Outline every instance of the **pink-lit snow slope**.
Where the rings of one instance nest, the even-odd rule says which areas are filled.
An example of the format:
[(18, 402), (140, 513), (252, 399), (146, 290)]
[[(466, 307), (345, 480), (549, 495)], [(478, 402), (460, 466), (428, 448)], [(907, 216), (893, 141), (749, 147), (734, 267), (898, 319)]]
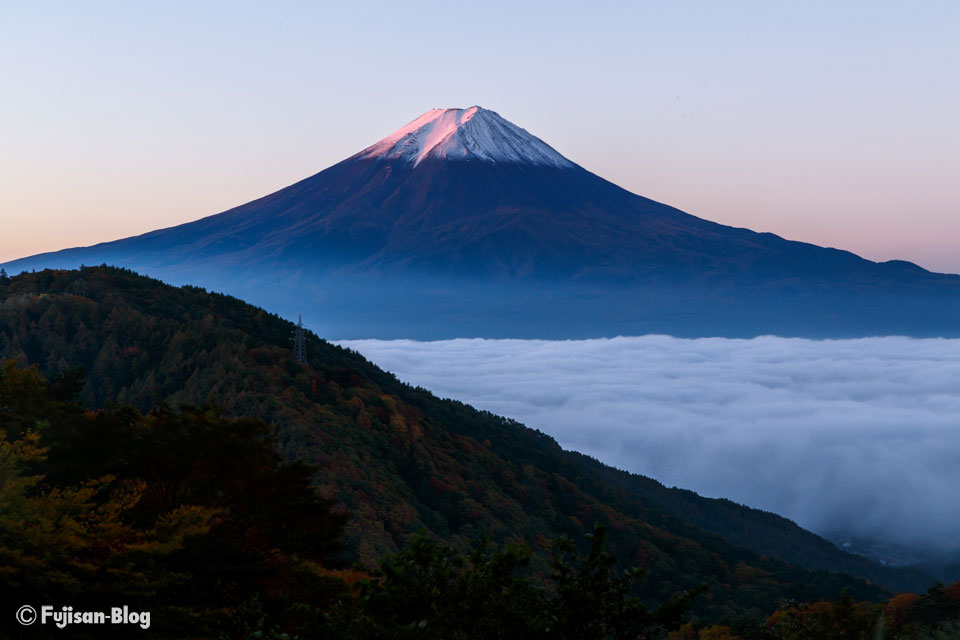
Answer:
[(479, 160), (487, 162), (545, 165), (563, 168), (575, 166), (543, 141), (491, 111), (477, 106), (466, 109), (432, 109), (382, 140), (358, 153), (355, 158), (402, 159), (417, 165), (426, 158), (453, 160)]

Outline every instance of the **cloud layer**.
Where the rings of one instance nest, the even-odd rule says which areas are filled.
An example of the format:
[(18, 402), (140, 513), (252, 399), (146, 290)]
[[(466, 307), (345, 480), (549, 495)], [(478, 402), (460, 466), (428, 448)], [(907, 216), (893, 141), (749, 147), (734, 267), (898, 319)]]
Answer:
[(918, 340), (899, 337), (825, 341), (763, 337), (750, 340), (676, 339), (665, 335), (577, 341), (501, 340), (466, 339), (432, 342), (362, 340), (342, 342), (408, 382), (518, 420), (555, 437), (563, 447), (585, 452), (607, 463), (712, 497), (721, 497), (780, 513), (815, 531), (838, 529), (895, 541), (935, 547), (956, 546), (960, 532), (960, 340)]

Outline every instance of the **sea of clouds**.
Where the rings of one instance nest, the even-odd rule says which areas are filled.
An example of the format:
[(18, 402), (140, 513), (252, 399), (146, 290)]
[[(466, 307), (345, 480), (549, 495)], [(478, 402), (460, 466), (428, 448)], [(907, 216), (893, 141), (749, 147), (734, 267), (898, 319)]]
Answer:
[(677, 339), (666, 335), (571, 341), (461, 339), (435, 342), (361, 340), (340, 342), (408, 382), (517, 420), (552, 435), (563, 447), (587, 453), (609, 464), (713, 497), (724, 497), (786, 516), (817, 532), (837, 530), (931, 548), (960, 547), (960, 340), (923, 340), (895, 337), (821, 341), (764, 337), (748, 340), (719, 339)]

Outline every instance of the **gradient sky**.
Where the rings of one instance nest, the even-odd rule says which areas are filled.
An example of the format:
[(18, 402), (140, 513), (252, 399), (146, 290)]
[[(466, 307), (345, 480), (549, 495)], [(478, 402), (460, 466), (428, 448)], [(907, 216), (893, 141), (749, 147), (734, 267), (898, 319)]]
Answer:
[(481, 104), (539, 136), (574, 161), (621, 186), (712, 220), (850, 250), (872, 259), (906, 258), (934, 270), (960, 272), (960, 122), (960, 43), (960, 4), (952, 1), (788, 2), (381, 2), (0, 2), (0, 261), (44, 251), (114, 239), (196, 219), (253, 199), (321, 170), (385, 136), (430, 108)]

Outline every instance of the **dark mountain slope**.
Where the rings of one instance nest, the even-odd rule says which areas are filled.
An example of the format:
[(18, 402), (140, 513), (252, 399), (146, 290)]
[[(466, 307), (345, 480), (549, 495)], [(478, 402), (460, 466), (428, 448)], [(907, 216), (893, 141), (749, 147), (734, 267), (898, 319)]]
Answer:
[(848, 253), (716, 224), (628, 192), (580, 168), (564, 168), (431, 160), (414, 167), (402, 162), (352, 158), (275, 193), (223, 213), (191, 223), (89, 248), (73, 249), (11, 263), (15, 270), (54, 260), (74, 261), (86, 256), (103, 257), (123, 265), (165, 267), (192, 264), (276, 269), (279, 264), (328, 269), (355, 274), (386, 275), (399, 268), (422, 275), (492, 278), (615, 279), (636, 284), (664, 278), (716, 279), (720, 276), (745, 279), (792, 276), (820, 279), (845, 273), (850, 280), (883, 281), (905, 277), (935, 283), (945, 278), (904, 263), (877, 270), (875, 264)]
[[(899, 333), (911, 335), (960, 335), (960, 276), (936, 274), (901, 260), (877, 264), (849, 253), (710, 222), (629, 192), (577, 166), (490, 111), (470, 109), (429, 114), (373, 147), (276, 193), (198, 221), (100, 245), (25, 258), (6, 265), (8, 271), (107, 263), (128, 267), (177, 284), (194, 283), (241, 296), (291, 317), (301, 313), (333, 337), (578, 337), (663, 332), (678, 335), (759, 335), (850, 336)], [(511, 140), (491, 140), (476, 135), (479, 125), (516, 129)], [(436, 145), (429, 118), (450, 120), (443, 132), (460, 147)], [(490, 161), (489, 154), (505, 156), (506, 160)]]
[(542, 555), (561, 532), (577, 540), (596, 520), (610, 524), (612, 545), (625, 562), (648, 566), (651, 598), (706, 581), (717, 611), (732, 613), (769, 609), (780, 596), (801, 599), (833, 596), (845, 587), (866, 598), (880, 593), (836, 574), (808, 573), (776, 557), (814, 568), (854, 573), (897, 590), (925, 588), (928, 578), (916, 572), (889, 569), (845, 553), (781, 517), (663, 487), (652, 480), (616, 471), (578, 454), (563, 451), (551, 438), (518, 424), (408, 386), (351, 352), (314, 339), (308, 346), (309, 367), (290, 359), (291, 324), (238, 300), (191, 287), (177, 289), (131, 273), (107, 268), (87, 268), (81, 272), (51, 271), (20, 275), (0, 287), (0, 357), (35, 363), (50, 374), (79, 363), (89, 372), (81, 397), (93, 407), (114, 399), (148, 407), (156, 397), (168, 402), (215, 403), (232, 414), (260, 416), (273, 424), (285, 455), (317, 464), (317, 482), (324, 494), (343, 503), (352, 513), (346, 540), (356, 557), (370, 562), (420, 528), (461, 545), (487, 531), (498, 541), (525, 539)]

